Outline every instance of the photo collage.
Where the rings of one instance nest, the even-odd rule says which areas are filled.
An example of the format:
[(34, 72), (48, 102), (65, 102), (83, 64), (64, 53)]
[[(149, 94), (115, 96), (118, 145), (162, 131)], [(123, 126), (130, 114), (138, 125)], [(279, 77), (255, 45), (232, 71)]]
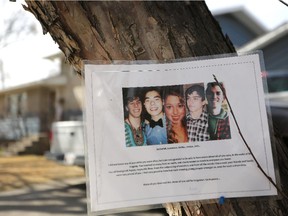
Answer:
[(199, 142), (203, 141), (216, 140), (231, 139), (230, 125), (229, 120), (229, 110), (227, 106), (225, 85), (222, 83), (211, 82), (207, 83), (197, 83), (181, 85), (149, 87), (122, 88), (123, 98), (124, 119), (125, 131), (125, 139), (126, 147), (154, 145), (167, 144)]

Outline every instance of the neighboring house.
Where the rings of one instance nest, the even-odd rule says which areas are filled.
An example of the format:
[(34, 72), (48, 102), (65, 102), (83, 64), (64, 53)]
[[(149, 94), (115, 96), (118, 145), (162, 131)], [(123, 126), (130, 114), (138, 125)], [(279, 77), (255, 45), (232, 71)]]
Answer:
[(4, 89), (0, 91), (0, 139), (18, 139), (24, 136), (48, 132), (53, 121), (70, 120), (77, 120), (82, 119), (82, 105), (77, 97), (77, 92), (81, 86), (81, 78), (74, 72), (72, 67), (65, 62), (64, 56), (60, 51), (45, 58), (52, 59), (60, 58), (61, 62), (61, 70), (60, 74), (56, 75), (37, 81)]
[(220, 11), (213, 13), (213, 14), (215, 18), (219, 23), (222, 29), (223, 33), (228, 35), (230, 39), (236, 48), (240, 47), (254, 39), (266, 33), (266, 29), (247, 11), (243, 8), (233, 8), (235, 9), (231, 9), (228, 11)]
[(265, 70), (269, 72), (267, 74), (269, 92), (287, 91), (288, 89), (288, 41), (288, 23), (285, 23), (271, 31), (266, 32), (260, 24), (256, 21), (244, 10), (235, 9), (219, 14), (214, 14), (220, 25), (223, 32), (227, 34), (232, 41), (236, 48), (238, 53), (243, 53), (260, 50), (263, 52), (265, 66)]
[(277, 28), (251, 41), (238, 49), (239, 52), (247, 52), (255, 50), (262, 50), (263, 52), (266, 70), (269, 71), (274, 72), (272, 71), (286, 70), (288, 74), (288, 54), (287, 56), (288, 50), (288, 23), (285, 23)]
[(228, 35), (231, 40), (239, 53), (244, 52), (249, 52), (258, 50), (262, 50), (263, 52), (266, 70), (268, 71), (283, 70), (288, 70), (288, 23), (282, 25), (275, 29), (271, 31), (266, 31), (260, 23), (253, 18), (247, 11), (242, 8), (237, 8), (227, 11), (217, 12), (213, 14), (219, 23), (222, 29), (223, 33)]
[[(242, 47), (237, 50), (240, 52), (248, 52), (256, 50), (262, 50), (264, 59), (266, 73), (267, 77), (268, 89), (270, 93), (282, 92), (281, 95), (282, 99), (284, 99), (284, 95), (283, 92), (288, 91), (288, 54), (287, 56), (288, 50), (288, 23), (284, 23), (284, 24), (273, 30), (265, 34), (246, 44)], [(287, 104), (287, 99), (285, 99), (285, 103)]]

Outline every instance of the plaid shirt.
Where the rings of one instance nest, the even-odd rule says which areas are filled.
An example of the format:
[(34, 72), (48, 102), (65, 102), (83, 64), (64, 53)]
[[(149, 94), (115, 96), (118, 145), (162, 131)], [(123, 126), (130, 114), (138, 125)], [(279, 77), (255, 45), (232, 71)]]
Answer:
[[(210, 136), (211, 140), (218, 140), (227, 139), (231, 139), (230, 127), (229, 118), (227, 112), (226, 112), (222, 110), (221, 114), (225, 116), (221, 117), (215, 117), (211, 115), (209, 115), (209, 126)], [(216, 124), (214, 129), (211, 127), (212, 125), (210, 121), (215, 121)]]
[(217, 123), (217, 130), (214, 139), (220, 140), (225, 139), (231, 139), (230, 128), (229, 120), (228, 116), (224, 119), (219, 119)]
[(198, 119), (193, 119), (189, 112), (186, 117), (187, 121), (187, 126), (188, 136), (189, 142), (198, 141), (204, 141), (209, 140), (210, 137), (208, 131), (208, 115), (204, 110)]

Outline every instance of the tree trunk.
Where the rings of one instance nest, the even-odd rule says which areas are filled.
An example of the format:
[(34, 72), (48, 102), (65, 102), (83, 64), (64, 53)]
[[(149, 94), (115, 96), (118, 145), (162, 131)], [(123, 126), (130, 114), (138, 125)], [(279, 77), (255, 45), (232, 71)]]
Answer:
[[(179, 2), (163, 1), (140, 1), (130, 2), (118, 1), (114, 2), (108, 1), (99, 1), (95, 2), (89, 1), (82, 2), (60, 1), (27, 1), (25, 9), (33, 13), (42, 25), (44, 33), (49, 32), (64, 53), (67, 59), (80, 74), (83, 60), (104, 60), (108, 61), (119, 60), (165, 60), (236, 52), (229, 38), (224, 37), (219, 26), (206, 6), (205, 2), (195, 1), (190, 2), (184, 1)], [(169, 204), (164, 204), (170, 215), (181, 215), (181, 208), (188, 215), (199, 215), (212, 216), (227, 215), (255, 216), (288, 215), (288, 205), (287, 200), (264, 200), (258, 198), (250, 201), (238, 199), (230, 199), (220, 206), (216, 203), (212, 204), (206, 204), (199, 202), (188, 202)], [(283, 190), (287, 194), (288, 182), (287, 161), (288, 155), (287, 148), (281, 141), (277, 143), (279, 165)]]

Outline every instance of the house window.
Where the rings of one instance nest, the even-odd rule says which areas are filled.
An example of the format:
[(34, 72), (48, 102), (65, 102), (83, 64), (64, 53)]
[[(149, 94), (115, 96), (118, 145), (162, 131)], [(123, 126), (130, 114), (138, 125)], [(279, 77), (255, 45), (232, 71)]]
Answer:
[(8, 96), (7, 99), (7, 114), (11, 117), (16, 117), (23, 116), (25, 113), (27, 109), (27, 93), (25, 92), (18, 94), (13, 94)]

